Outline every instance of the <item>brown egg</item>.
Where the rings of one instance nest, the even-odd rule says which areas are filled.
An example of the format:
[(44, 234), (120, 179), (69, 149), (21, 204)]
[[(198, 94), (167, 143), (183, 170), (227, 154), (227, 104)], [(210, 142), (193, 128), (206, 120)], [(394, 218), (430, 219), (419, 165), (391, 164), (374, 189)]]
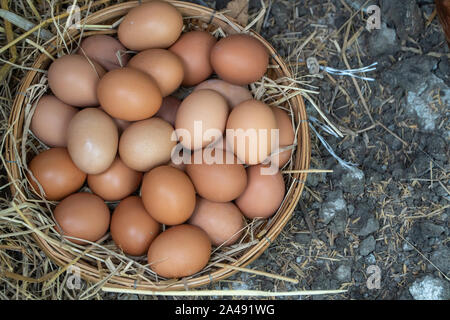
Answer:
[[(118, 129), (119, 133), (119, 135), (123, 133), (124, 130), (130, 126), (132, 122), (130, 121), (123, 120), (115, 118), (112, 118), (116, 125)], [(106, 112), (100, 105), (99, 109), (100, 109), (105, 112)]]
[(192, 93), (184, 99), (179, 108), (176, 117), (175, 127), (181, 144), (186, 148), (193, 150), (201, 149), (209, 144), (223, 135), (229, 110), (225, 99), (218, 93), (212, 90), (199, 90)]
[(110, 201), (115, 201), (123, 199), (133, 193), (138, 187), (142, 178), (142, 173), (136, 171), (131, 169), (124, 164), (118, 156), (116, 158), (110, 167), (105, 171), (99, 174), (93, 175), (88, 175), (87, 182), (90, 189), (96, 194), (105, 200)]
[[(245, 169), (243, 165), (238, 163), (236, 158), (233, 153), (220, 150), (212, 150), (209, 154), (206, 148), (204, 153), (203, 150), (196, 151), (197, 154), (194, 154), (192, 164), (187, 164), (186, 170), (193, 183), (198, 194), (204, 198), (216, 202), (228, 202), (233, 200), (240, 196), (245, 189), (247, 184), (247, 177)], [(194, 162), (196, 157), (201, 160), (201, 163)]]
[(157, 48), (167, 48), (173, 44), (180, 36), (183, 26), (183, 21), (182, 16), (178, 10), (172, 5), (164, 1), (150, 1), (152, 2), (142, 4), (130, 10), (125, 17), (119, 26), (118, 31), (118, 37), (121, 43), (131, 50), (141, 51), (146, 49)]
[(218, 246), (228, 246), (234, 244), (241, 236), (245, 225), (243, 215), (235, 204), (231, 202), (222, 203), (214, 202), (198, 197), (197, 196), (196, 207), (192, 216), (188, 222), (191, 224), (199, 227), (207, 233), (213, 245)]
[(247, 85), (260, 79), (265, 73), (267, 69), (269, 61), (269, 55), (267, 50), (261, 42), (254, 37), (246, 34), (234, 34), (220, 40), (216, 43), (211, 52), (211, 63), (215, 72), (222, 79), (233, 84), (242, 85)]
[(98, 105), (97, 92), (97, 87), (100, 79), (105, 74), (105, 70), (95, 61), (90, 61), (82, 56), (74, 54), (75, 55), (65, 55), (55, 60), (50, 66), (48, 72), (48, 82), (50, 88), (56, 97), (68, 105), (80, 107), (90, 107)]
[[(295, 135), (292, 123), (292, 121), (287, 112), (281, 109), (276, 107), (272, 107), (272, 110), (275, 116), (277, 123), (277, 127), (279, 130), (279, 144), (280, 148), (286, 147), (291, 145), (294, 143)], [(291, 156), (292, 150), (287, 150), (277, 154), (277, 151), (274, 151), (274, 155), (271, 157), (273, 162), (277, 156), (278, 158), (279, 167), (283, 167), (289, 160)]]
[(171, 47), (168, 49), (180, 57), (184, 66), (184, 75), (183, 86), (193, 86), (207, 79), (213, 72), (213, 71), (210, 61), (210, 54), (213, 47), (216, 43), (216, 39), (209, 32), (203, 31), (191, 31), (182, 35), (178, 41)]
[(182, 101), (172, 96), (168, 96), (163, 99), (161, 107), (155, 115), (155, 116), (160, 118), (166, 121), (172, 125), (173, 126), (175, 126), (176, 115), (179, 107)]
[(247, 100), (254, 99), (251, 93), (246, 87), (242, 86), (234, 85), (222, 80), (216, 79), (211, 79), (205, 81), (201, 83), (195, 87), (194, 91), (202, 89), (210, 89), (216, 91), (222, 95), (226, 99), (228, 104), (230, 108), (234, 108), (237, 105)]
[(130, 60), (128, 67), (136, 68), (150, 75), (156, 82), (164, 98), (178, 89), (182, 82), (184, 74), (183, 65), (179, 57), (170, 51), (162, 49), (149, 49), (139, 53)]
[[(73, 237), (94, 242), (98, 240), (104, 236), (109, 228), (110, 218), (110, 213), (108, 207), (100, 197), (89, 193), (75, 193), (62, 200), (56, 207), (54, 211), (54, 217), (58, 225), (56, 229), (64, 236)], [(84, 240), (68, 239), (70, 241), (79, 244), (87, 244)]]
[(160, 231), (160, 224), (154, 220), (144, 208), (141, 197), (135, 196), (131, 196), (121, 201), (114, 211), (111, 220), (110, 231), (113, 239), (117, 246), (123, 250), (127, 254), (134, 256), (141, 256), (148, 252), (149, 247), (151, 243)]
[(136, 69), (126, 67), (110, 71), (102, 78), (98, 86), (98, 98), (103, 109), (110, 115), (115, 118), (130, 121), (136, 121), (146, 119), (154, 115), (160, 108), (162, 101), (161, 92), (153, 78), (141, 71)]
[(166, 225), (176, 225), (186, 222), (191, 216), (195, 206), (195, 190), (193, 185), (188, 176), (181, 170), (168, 166), (161, 166), (153, 169), (144, 175), (141, 191), (142, 200), (146, 209), (155, 220)]
[[(69, 154), (66, 148), (53, 148), (44, 151), (33, 158), (28, 166), (33, 175), (42, 187), (45, 193), (45, 199), (57, 201), (67, 196), (81, 188), (86, 178), (86, 174), (76, 167), (69, 155)], [(41, 194), (40, 190), (35, 181), (29, 174), (28, 178), (34, 190), (39, 194)]]
[(118, 144), (118, 130), (113, 120), (104, 112), (97, 108), (87, 108), (77, 113), (72, 119), (68, 128), (68, 150), (71, 157), (76, 166), (88, 174), (98, 174), (103, 172), (108, 169), (114, 160), (117, 152)]
[(167, 278), (180, 278), (192, 275), (202, 270), (208, 263), (211, 253), (211, 243), (208, 236), (203, 230), (198, 227), (190, 225), (178, 225), (170, 228), (159, 235), (151, 244), (148, 253), (148, 261), (150, 268), (160, 276)]
[(268, 218), (276, 212), (280, 206), (284, 198), (285, 192), (285, 184), (281, 172), (279, 171), (275, 174), (262, 174), (262, 165), (260, 165), (247, 167), (248, 184), (244, 192), (235, 202), (243, 214), (249, 219), (258, 218)]
[(272, 150), (272, 131), (277, 129), (276, 119), (271, 108), (262, 102), (255, 100), (247, 100), (234, 108), (230, 114), (227, 123), (226, 138), (231, 150), (233, 150), (237, 157), (245, 163), (251, 165), (260, 163), (270, 155)]
[(83, 40), (80, 46), (79, 54), (87, 57), (95, 61), (101, 65), (104, 69), (109, 71), (115, 69), (125, 66), (128, 62), (129, 56), (126, 52), (126, 48), (115, 38), (107, 35), (103, 35), (93, 35), (88, 37)]
[(167, 163), (171, 158), (171, 154), (172, 150), (177, 144), (173, 127), (165, 121), (159, 118), (153, 118), (136, 122), (129, 126), (123, 133), (120, 139), (119, 148), (119, 153), (122, 160), (127, 166), (135, 170), (145, 172), (159, 165)]
[(70, 121), (79, 110), (64, 103), (55, 97), (50, 95), (44, 95), (39, 100), (36, 106), (31, 122), (30, 128), (34, 135), (44, 143), (51, 147), (67, 147), (67, 128)]

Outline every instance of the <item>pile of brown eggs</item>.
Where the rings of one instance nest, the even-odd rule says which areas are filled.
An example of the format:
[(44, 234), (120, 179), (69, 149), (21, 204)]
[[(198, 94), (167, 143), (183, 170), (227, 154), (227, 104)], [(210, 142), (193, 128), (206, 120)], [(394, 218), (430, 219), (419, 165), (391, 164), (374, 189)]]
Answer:
[[(285, 194), (285, 184), (279, 169), (289, 161), (292, 151), (280, 148), (294, 144), (294, 132), (291, 119), (287, 112), (254, 99), (247, 86), (259, 80), (267, 71), (269, 60), (267, 48), (251, 35), (235, 34), (218, 40), (207, 31), (183, 31), (183, 18), (179, 11), (168, 2), (154, 1), (136, 6), (125, 16), (118, 29), (118, 39), (105, 35), (95, 35), (84, 39), (76, 53), (62, 56), (51, 64), (48, 71), (48, 83), (53, 95), (42, 96), (35, 107), (30, 129), (36, 137), (49, 148), (33, 158), (29, 164), (28, 179), (35, 192), (52, 201), (59, 201), (54, 210), (56, 228), (67, 240), (81, 245), (103, 239), (109, 230), (113, 240), (123, 253), (133, 256), (147, 255), (150, 268), (160, 276), (174, 278), (192, 275), (203, 269), (209, 261), (212, 246), (230, 246), (241, 239), (248, 219), (270, 217), (279, 209)], [(269, 137), (257, 139), (256, 157), (246, 144), (234, 148), (238, 136), (227, 136), (228, 129), (279, 130), (279, 147), (275, 151)], [(203, 159), (205, 151), (234, 161), (225, 163), (191, 162), (175, 163), (174, 156), (177, 146), (184, 159)], [(262, 174), (263, 162), (275, 154), (280, 155), (275, 174)], [(181, 86), (194, 89), (182, 102), (173, 96)], [(201, 125), (200, 139), (181, 138), (179, 132), (195, 135), (196, 123)], [(203, 134), (209, 130), (218, 131), (220, 136), (209, 137)], [(79, 192), (86, 182), (91, 192)], [(118, 202), (112, 215), (106, 202), (112, 207)]]

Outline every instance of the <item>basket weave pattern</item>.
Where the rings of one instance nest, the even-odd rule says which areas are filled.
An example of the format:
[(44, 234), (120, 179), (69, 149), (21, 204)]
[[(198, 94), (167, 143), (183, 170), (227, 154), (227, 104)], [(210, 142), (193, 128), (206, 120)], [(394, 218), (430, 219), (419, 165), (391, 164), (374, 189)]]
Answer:
[[(113, 272), (107, 262), (109, 250), (114, 250), (113, 246), (108, 246), (107, 250), (89, 249), (68, 250), (71, 244), (56, 237), (49, 239), (44, 231), (34, 233), (34, 238), (50, 259), (62, 266), (74, 265), (79, 268), (81, 276), (87, 280), (97, 282), (107, 279), (104, 285), (109, 287), (134, 288), (145, 290), (183, 290), (207, 284), (228, 277), (237, 271), (233, 269), (215, 266), (213, 261), (203, 271), (196, 275), (178, 280), (162, 280), (151, 274), (148, 267), (143, 269), (141, 274), (132, 274), (123, 270), (119, 272)], [(7, 168), (9, 172), (12, 192), (18, 202), (27, 201), (31, 198), (30, 185), (16, 182), (24, 181), (25, 173), (23, 166), (30, 157), (30, 152), (24, 143), (32, 138), (26, 125), (26, 108), (31, 102), (25, 93), (30, 86), (45, 81), (42, 73), (34, 70), (27, 73), (16, 96), (9, 121), (11, 132), (6, 141), (6, 150)], [(260, 256), (269, 245), (274, 241), (290, 218), (302, 193), (307, 173), (292, 173), (284, 177), (287, 183), (285, 200), (277, 213), (266, 222), (260, 223), (256, 229), (252, 230), (252, 234), (245, 237), (244, 242), (251, 242), (248, 246), (230, 259), (223, 262), (238, 267), (244, 267)], [(183, 14), (186, 27), (214, 31), (219, 28), (227, 35), (246, 31), (232, 19), (205, 7), (194, 4), (177, 1), (169, 1)], [(310, 161), (310, 140), (305, 106), (300, 95), (295, 95), (282, 105), (291, 111), (297, 131), (297, 145), (290, 166), (291, 170), (308, 170)], [(115, 23), (132, 8), (138, 5), (139, 1), (131, 1), (108, 7), (90, 14), (82, 23), (92, 25)], [(292, 78), (289, 68), (270, 44), (259, 35), (250, 31), (271, 53), (270, 69), (266, 75), (269, 79)], [(45, 54), (41, 54), (35, 61), (33, 68), (46, 70), (52, 60)], [(51, 55), (56, 56), (61, 47), (61, 39), (55, 39), (46, 49)], [(75, 29), (69, 31), (66, 38), (66, 43), (76, 40), (80, 37), (80, 31)], [(113, 34), (115, 30), (83, 32), (83, 37), (94, 34), (106, 33)], [(38, 202), (48, 214), (50, 214), (43, 203)], [(24, 210), (24, 216), (36, 214)]]

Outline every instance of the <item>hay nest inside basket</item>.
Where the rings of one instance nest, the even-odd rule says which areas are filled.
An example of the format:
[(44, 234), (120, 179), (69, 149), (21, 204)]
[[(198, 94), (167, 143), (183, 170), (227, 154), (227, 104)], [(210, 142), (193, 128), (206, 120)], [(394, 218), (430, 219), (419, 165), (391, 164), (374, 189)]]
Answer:
[[(299, 87), (301, 80), (294, 78), (288, 68), (270, 45), (262, 38), (249, 29), (265, 15), (258, 15), (245, 29), (232, 19), (210, 9), (190, 3), (171, 1), (183, 14), (186, 30), (207, 30), (218, 37), (240, 32), (249, 32), (262, 41), (271, 53), (271, 62), (266, 76), (250, 86), (253, 96), (269, 105), (285, 109), (291, 115), (296, 133), (293, 156), (283, 170), (287, 190), (285, 198), (278, 212), (271, 219), (248, 221), (240, 241), (233, 246), (214, 249), (209, 263), (200, 273), (181, 279), (164, 279), (158, 276), (149, 268), (145, 257), (134, 258), (124, 255), (115, 245), (108, 234), (97, 242), (82, 247), (67, 241), (56, 231), (52, 211), (56, 203), (38, 197), (30, 191), (30, 184), (26, 178), (28, 160), (47, 147), (34, 137), (29, 128), (35, 104), (44, 93), (48, 92), (46, 70), (51, 61), (59, 56), (75, 51), (81, 38), (94, 34), (115, 34), (122, 17), (131, 8), (139, 4), (135, 1), (107, 7), (103, 4), (111, 1), (98, 1), (88, 6), (81, 7), (82, 17), (80, 29), (69, 29), (65, 27), (68, 13), (56, 14), (52, 11), (49, 19), (20, 36), (11, 34), (5, 24), (6, 35), (12, 37), (0, 53), (10, 50), (13, 58), (0, 71), (1, 76), (14, 86), (2, 88), (2, 97), (10, 97), (14, 100), (10, 109), (2, 110), (5, 119), (10, 114), (8, 122), (4, 121), (2, 128), (2, 164), (7, 172), (7, 181), (2, 188), (10, 187), (13, 196), (11, 200), (1, 199), (8, 207), (0, 213), (9, 224), (0, 223), (0, 235), (10, 236), (14, 234), (23, 237), (18, 241), (7, 242), (2, 249), (22, 252), (30, 266), (29, 275), (22, 278), (11, 270), (3, 273), (11, 278), (31, 283), (36, 282), (53, 283), (70, 268), (78, 270), (83, 278), (97, 283), (96, 288), (102, 287), (149, 290), (182, 290), (206, 284), (228, 277), (258, 257), (278, 235), (291, 216), (303, 189), (303, 184), (309, 171), (310, 143), (306, 113), (302, 98), (308, 91)], [(29, 51), (21, 53), (21, 61), (35, 62), (29, 66), (19, 66), (26, 72), (23, 79), (16, 79), (14, 73), (9, 73), (7, 68), (15, 63), (17, 56), (15, 44), (24, 39), (29, 45)], [(33, 274), (39, 259), (39, 246), (62, 269), (46, 270), (47, 274)], [(49, 24), (55, 32), (55, 38), (45, 41), (35, 42), (30, 35)], [(117, 203), (111, 202), (109, 208), (114, 208)], [(88, 295), (93, 294), (97, 291), (93, 289)]]

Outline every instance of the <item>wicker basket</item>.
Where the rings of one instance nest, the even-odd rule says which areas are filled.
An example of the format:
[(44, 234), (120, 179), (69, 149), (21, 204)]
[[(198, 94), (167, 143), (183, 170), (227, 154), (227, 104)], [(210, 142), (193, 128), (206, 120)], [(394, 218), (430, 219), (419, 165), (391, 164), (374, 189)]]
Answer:
[[(77, 254), (67, 249), (68, 243), (55, 239), (51, 241), (41, 232), (35, 232), (34, 238), (50, 259), (61, 266), (73, 265), (79, 268), (80, 274), (84, 279), (95, 282), (104, 281), (104, 286), (109, 287), (146, 290), (182, 290), (208, 284), (228, 277), (237, 271), (234, 268), (210, 265), (201, 273), (187, 278), (176, 280), (161, 280), (147, 276), (145, 272), (135, 276), (124, 273), (111, 275), (111, 266), (104, 262), (104, 256), (100, 259), (92, 259), (92, 251), (89, 256), (82, 254), (82, 250)], [(270, 244), (276, 238), (290, 218), (302, 193), (307, 173), (298, 171), (309, 169), (310, 157), (310, 138), (308, 128), (307, 117), (303, 100), (300, 95), (295, 95), (286, 103), (291, 109), (295, 123), (298, 127), (297, 144), (292, 160), (291, 167), (296, 172), (285, 176), (287, 183), (287, 192), (285, 200), (276, 215), (266, 222), (260, 225), (254, 234), (252, 244), (245, 249), (231, 262), (226, 262), (229, 266), (243, 267), (259, 257)], [(29, 183), (16, 183), (20, 181), (26, 181), (23, 166), (17, 165), (26, 161), (27, 157), (24, 145), (28, 132), (24, 132), (25, 124), (25, 108), (29, 103), (27, 95), (23, 94), (29, 86), (40, 82), (43, 74), (35, 71), (29, 71), (24, 79), (16, 96), (9, 121), (11, 133), (7, 138), (6, 151), (7, 166), (13, 194), (19, 202), (27, 202)], [(235, 20), (208, 8), (194, 4), (178, 1), (169, 1), (186, 17), (185, 24), (193, 25), (211, 31), (219, 27), (227, 34), (234, 34), (245, 30)], [(138, 0), (111, 6), (90, 14), (82, 23), (92, 25), (115, 23), (132, 8), (138, 5)], [(289, 69), (271, 45), (258, 34), (251, 32), (271, 53), (271, 65), (276, 66), (270, 69), (266, 76), (272, 79), (278, 79), (282, 77), (292, 77)], [(46, 69), (51, 62), (47, 55), (42, 54), (36, 59), (33, 68)], [(61, 40), (55, 39), (46, 49), (52, 55), (56, 55)], [(69, 34), (72, 41), (80, 37), (79, 30), (71, 30)], [(114, 30), (84, 32), (83, 36), (99, 33), (114, 33)], [(31, 217), (31, 210), (23, 210), (24, 215)]]

